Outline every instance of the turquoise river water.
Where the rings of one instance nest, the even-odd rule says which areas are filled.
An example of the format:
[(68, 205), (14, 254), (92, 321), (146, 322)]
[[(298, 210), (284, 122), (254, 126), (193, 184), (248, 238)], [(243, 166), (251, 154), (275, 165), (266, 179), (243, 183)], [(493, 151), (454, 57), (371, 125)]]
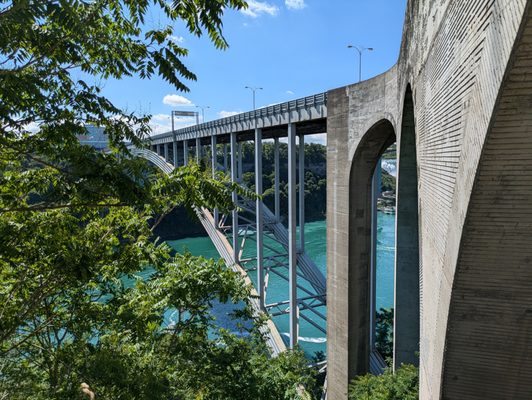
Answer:
[[(376, 301), (377, 309), (393, 307), (395, 233), (395, 216), (378, 212), (377, 278)], [(305, 250), (326, 276), (326, 221), (318, 221), (305, 224)], [(208, 237), (196, 237), (167, 242), (177, 251), (181, 252), (187, 250), (194, 255), (218, 259), (219, 255)], [(299, 338), (301, 347), (309, 356), (318, 351), (326, 351), (326, 337), (321, 331), (309, 324), (302, 322), (300, 326)], [(287, 291), (288, 287), (286, 283), (271, 281), (268, 290), (268, 297), (275, 298), (288, 298)], [(226, 315), (232, 308), (217, 304), (215, 313), (220, 325), (231, 330), (235, 323)], [(274, 320), (281, 334), (287, 339), (288, 331), (288, 316), (274, 318)]]

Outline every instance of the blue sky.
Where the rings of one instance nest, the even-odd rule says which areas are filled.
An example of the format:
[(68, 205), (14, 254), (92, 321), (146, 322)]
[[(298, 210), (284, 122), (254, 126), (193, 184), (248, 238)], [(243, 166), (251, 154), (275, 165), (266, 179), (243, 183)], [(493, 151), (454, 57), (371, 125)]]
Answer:
[[(173, 109), (197, 111), (196, 105), (210, 107), (205, 110), (205, 121), (252, 109), (252, 93), (245, 86), (259, 86), (265, 89), (257, 91), (257, 108), (310, 95), (356, 82), (358, 78), (358, 53), (346, 47), (350, 44), (376, 48), (372, 53), (366, 52), (363, 57), (362, 79), (366, 79), (385, 71), (396, 62), (400, 45), (406, 0), (248, 0), (250, 8), (244, 11), (227, 10), (223, 18), (224, 34), (230, 46), (226, 51), (216, 50), (207, 37), (197, 38), (189, 35), (184, 26), (176, 25), (176, 38), (190, 53), (183, 61), (199, 78), (196, 82), (186, 82), (191, 92), (178, 92), (171, 85), (156, 77), (149, 80), (134, 78), (104, 82), (104, 93), (117, 105), (131, 111), (153, 114), (152, 125), (156, 134), (170, 129), (169, 113)], [(148, 24), (159, 24), (158, 15), (148, 17)], [(179, 126), (191, 125), (191, 121), (181, 120)]]

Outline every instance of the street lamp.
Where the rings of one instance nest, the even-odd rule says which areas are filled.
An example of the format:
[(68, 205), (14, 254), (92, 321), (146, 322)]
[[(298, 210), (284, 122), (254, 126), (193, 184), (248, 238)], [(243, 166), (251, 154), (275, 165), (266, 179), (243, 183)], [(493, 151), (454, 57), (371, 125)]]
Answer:
[(205, 121), (204, 114), (205, 109), (209, 109), (211, 107), (209, 106), (200, 106), (196, 105), (196, 109), (197, 108), (201, 109), (202, 113), (202, 123), (206, 122)]
[(371, 51), (375, 50), (371, 47), (356, 46), (352, 45), (348, 45), (347, 48), (355, 49), (359, 54), (359, 82), (361, 81), (361, 77), (362, 61), (362, 53), (367, 50), (367, 51)]
[(250, 89), (253, 93), (253, 110), (255, 110), (256, 109), (255, 104), (255, 94), (256, 90), (263, 90), (263, 88), (261, 87), (255, 87), (245, 86), (245, 88)]

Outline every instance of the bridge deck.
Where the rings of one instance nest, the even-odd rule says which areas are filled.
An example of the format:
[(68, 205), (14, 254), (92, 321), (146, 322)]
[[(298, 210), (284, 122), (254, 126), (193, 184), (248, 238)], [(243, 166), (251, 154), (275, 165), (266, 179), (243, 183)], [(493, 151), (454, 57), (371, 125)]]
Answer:
[(298, 124), (298, 134), (313, 134), (326, 132), (327, 105), (327, 93), (320, 93), (314, 95), (274, 105), (216, 120), (155, 135), (150, 138), (151, 145), (159, 145), (167, 143), (203, 138), (206, 142), (202, 144), (208, 144), (211, 136), (221, 136), (217, 143), (223, 143), (223, 136), (235, 132), (245, 135), (246, 132), (251, 132), (256, 128), (263, 129), (265, 139), (270, 137), (281, 136), (286, 136), (286, 127), (288, 123)]

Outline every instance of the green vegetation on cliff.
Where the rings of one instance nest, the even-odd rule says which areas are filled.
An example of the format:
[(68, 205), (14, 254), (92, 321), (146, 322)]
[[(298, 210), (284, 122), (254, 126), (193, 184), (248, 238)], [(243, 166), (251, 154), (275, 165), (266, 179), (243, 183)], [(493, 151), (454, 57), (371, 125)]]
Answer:
[[(314, 143), (306, 143), (305, 148), (305, 209), (306, 221), (320, 220), (325, 218), (326, 210), (326, 146)], [(274, 210), (274, 146), (272, 142), (263, 142), (263, 177), (264, 201), (267, 207)], [(287, 216), (288, 194), (288, 146), (284, 143), (279, 143), (280, 172), (280, 194), (281, 216)], [(254, 152), (252, 143), (244, 143), (242, 147), (243, 153), (243, 183), (254, 191), (255, 185), (254, 160)]]
[(381, 308), (379, 312), (376, 313), (376, 325), (375, 329), (376, 337), (375, 344), (376, 348), (385, 360), (391, 360), (393, 356), (393, 324), (394, 312), (393, 308), (386, 308), (388, 309)]

